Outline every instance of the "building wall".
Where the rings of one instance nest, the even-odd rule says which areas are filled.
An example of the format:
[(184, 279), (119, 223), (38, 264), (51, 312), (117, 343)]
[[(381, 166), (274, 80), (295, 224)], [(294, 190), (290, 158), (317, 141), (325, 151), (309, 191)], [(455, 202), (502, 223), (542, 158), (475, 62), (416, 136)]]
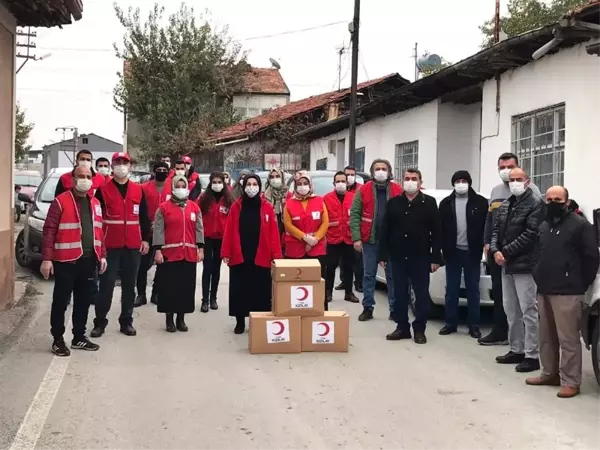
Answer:
[(3, 206), (0, 210), (0, 311), (6, 308), (12, 304), (14, 295), (14, 248), (12, 210), (13, 204), (14, 129), (15, 95), (15, 44), (16, 22), (13, 16), (11, 16), (0, 1), (0, 99), (3, 99), (0, 103), (0, 202)]
[[(249, 94), (245, 94), (243, 95), (235, 95), (233, 98), (233, 107), (244, 117), (254, 117), (262, 114), (264, 110), (279, 107), (290, 103), (290, 95), (271, 95)], [(242, 111), (238, 109), (242, 107)]]
[(572, 197), (576, 199), (590, 218), (592, 209), (600, 207), (600, 178), (597, 171), (600, 166), (600, 151), (598, 147), (598, 125), (600, 121), (600, 58), (586, 54), (585, 43), (572, 48), (563, 50), (554, 55), (544, 57), (521, 68), (503, 74), (501, 78), (501, 96), (500, 113), (496, 115), (496, 83), (493, 79), (484, 84), (482, 123), (481, 162), (481, 184), (483, 192), (490, 192), (491, 188), (499, 182), (497, 171), (497, 158), (501, 153), (511, 151), (511, 117), (565, 102), (565, 171), (564, 182)]
[[(97, 136), (87, 135), (80, 137), (76, 149), (74, 145), (73, 140), (69, 140), (49, 145), (44, 148), (48, 153), (50, 162), (50, 168), (65, 167), (70, 167), (74, 165), (74, 157), (78, 150), (88, 150), (92, 152), (95, 161), (98, 158), (103, 157), (111, 160), (113, 153), (122, 151), (123, 145), (107, 140)], [(83, 144), (82, 137), (87, 137), (89, 143)]]

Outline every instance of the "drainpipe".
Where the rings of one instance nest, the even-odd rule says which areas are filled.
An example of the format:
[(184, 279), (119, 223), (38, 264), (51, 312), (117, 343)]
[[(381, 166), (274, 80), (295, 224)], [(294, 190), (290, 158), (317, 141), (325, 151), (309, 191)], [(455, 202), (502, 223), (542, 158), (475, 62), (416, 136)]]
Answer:
[[(541, 58), (553, 49), (560, 45), (565, 38), (557, 36), (552, 40), (541, 47), (533, 53), (532, 57), (535, 61)], [(555, 33), (556, 36), (560, 33)]]

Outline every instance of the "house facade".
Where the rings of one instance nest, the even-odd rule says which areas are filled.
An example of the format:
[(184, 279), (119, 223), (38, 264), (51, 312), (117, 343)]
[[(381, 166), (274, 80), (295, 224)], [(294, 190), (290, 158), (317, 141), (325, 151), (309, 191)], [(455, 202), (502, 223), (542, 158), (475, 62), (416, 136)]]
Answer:
[(259, 68), (251, 67), (244, 77), (244, 88), (233, 96), (233, 107), (242, 119), (247, 119), (261, 115), (272, 109), (286, 105), (290, 103), (290, 92), (279, 70), (275, 68)]

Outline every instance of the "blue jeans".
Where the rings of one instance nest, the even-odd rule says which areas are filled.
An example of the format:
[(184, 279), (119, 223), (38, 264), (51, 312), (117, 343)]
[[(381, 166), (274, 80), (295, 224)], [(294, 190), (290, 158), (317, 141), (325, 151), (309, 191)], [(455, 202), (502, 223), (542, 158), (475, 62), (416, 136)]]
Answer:
[(474, 259), (467, 250), (457, 250), (449, 257), (445, 268), (446, 274), (445, 316), (446, 326), (456, 328), (458, 324), (458, 315), (461, 280), (461, 274), (464, 272), (465, 285), (468, 305), (468, 324), (469, 328), (478, 327), (480, 320), (480, 293), (479, 289), (480, 275), (480, 261)]
[[(375, 299), (374, 297), (376, 281), (376, 275), (379, 263), (379, 242), (373, 244), (363, 242), (363, 264), (364, 268), (363, 285), (364, 294), (362, 304), (365, 309), (373, 310), (375, 306)], [(388, 263), (386, 270), (386, 276), (388, 299), (390, 313), (394, 314), (396, 300), (394, 294), (394, 289), (390, 264)]]
[(397, 297), (395, 312), (395, 317), (398, 327), (404, 330), (410, 330), (408, 311), (409, 305), (409, 288), (411, 288), (415, 296), (415, 319), (412, 325), (414, 332), (425, 332), (429, 313), (429, 307), (430, 297), (429, 293), (430, 277), (430, 262), (426, 259), (419, 259), (415, 260), (394, 260), (392, 269), (393, 273), (394, 286)]

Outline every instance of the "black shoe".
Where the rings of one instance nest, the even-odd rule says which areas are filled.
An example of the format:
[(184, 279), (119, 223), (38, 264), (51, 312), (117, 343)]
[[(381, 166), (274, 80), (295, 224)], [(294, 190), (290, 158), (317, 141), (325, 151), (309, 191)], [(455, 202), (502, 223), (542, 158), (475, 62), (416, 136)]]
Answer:
[(440, 329), (439, 334), (440, 335), (449, 335), (457, 332), (457, 328), (455, 327), (449, 326), (447, 325)]
[(363, 286), (361, 285), (355, 285), (355, 290), (360, 293), (363, 293)]
[(176, 331), (176, 327), (174, 321), (174, 315), (172, 314), (166, 314), (166, 331), (170, 333), (175, 333)]
[(157, 305), (157, 294), (153, 293), (152, 293), (150, 302), (155, 305)]
[(479, 328), (477, 327), (472, 327), (471, 329), (470, 327), (469, 334), (470, 336), (475, 339), (481, 339), (481, 332)]
[(518, 364), (515, 368), (516, 371), (522, 373), (537, 371), (540, 369), (540, 364), (538, 359), (536, 358), (524, 358), (522, 362)]
[(210, 302), (210, 309), (213, 310), (218, 310), (218, 304), (216, 299), (211, 299)]
[(517, 353), (510, 351), (506, 354), (501, 356), (496, 357), (496, 362), (500, 364), (520, 364), (525, 359), (525, 355), (523, 354)]
[(182, 332), (186, 332), (188, 331), (188, 327), (185, 322), (184, 319), (183, 315), (179, 316), (178, 315), (176, 322), (176, 327), (178, 331)]
[(410, 330), (404, 329), (398, 327), (391, 333), (387, 335), (386, 334), (386, 339), (391, 341), (395, 341), (405, 339), (411, 339), (412, 337)]
[(77, 339), (73, 339), (71, 345), (71, 349), (76, 349), (88, 351), (97, 351), (100, 347), (100, 346), (96, 344), (91, 342), (88, 338), (84, 336), (84, 337)]
[(71, 352), (70, 351), (66, 345), (63, 339), (57, 340), (59, 339), (55, 339), (52, 345), (51, 349), (52, 353), (58, 356), (62, 357), (66, 357), (70, 356)]
[(345, 290), (345, 284), (342, 282), (336, 286), (335, 289), (336, 291), (340, 291)]
[(234, 333), (237, 334), (243, 334), (245, 330), (245, 320), (238, 320), (234, 329)]
[(105, 332), (105, 328), (102, 326), (95, 326), (92, 330), (90, 334), (90, 337), (97, 338), (101, 337), (104, 333)]
[(344, 300), (352, 303), (360, 303), (360, 300), (355, 296), (356, 295), (352, 293), (350, 294), (346, 294), (344, 298)]
[(120, 328), (120, 332), (128, 336), (136, 336), (137, 334), (136, 330), (132, 325), (128, 324), (129, 325), (122, 325)]
[(330, 293), (326, 293), (326, 300), (325, 298), (326, 303), (331, 303), (333, 299), (332, 296), (334, 294)]
[(135, 307), (139, 307), (147, 304), (147, 298), (145, 294), (140, 294), (142, 295), (138, 295), (135, 300), (133, 306)]
[(424, 332), (415, 332), (414, 335), (414, 342), (418, 344), (425, 344), (427, 343), (427, 339)]
[(359, 315), (358, 320), (361, 321), (368, 321), (373, 319), (373, 310), (365, 308), (364, 308), (363, 312)]
[(507, 335), (500, 336), (492, 330), (489, 334), (484, 337), (478, 339), (478, 343), (485, 346), (504, 345), (508, 345)]
[(208, 301), (204, 300), (203, 299), (200, 310), (203, 313), (208, 313), (209, 311), (209, 305)]
[(392, 312), (391, 311), (388, 317), (388, 320), (395, 322), (396, 321), (395, 314)]

